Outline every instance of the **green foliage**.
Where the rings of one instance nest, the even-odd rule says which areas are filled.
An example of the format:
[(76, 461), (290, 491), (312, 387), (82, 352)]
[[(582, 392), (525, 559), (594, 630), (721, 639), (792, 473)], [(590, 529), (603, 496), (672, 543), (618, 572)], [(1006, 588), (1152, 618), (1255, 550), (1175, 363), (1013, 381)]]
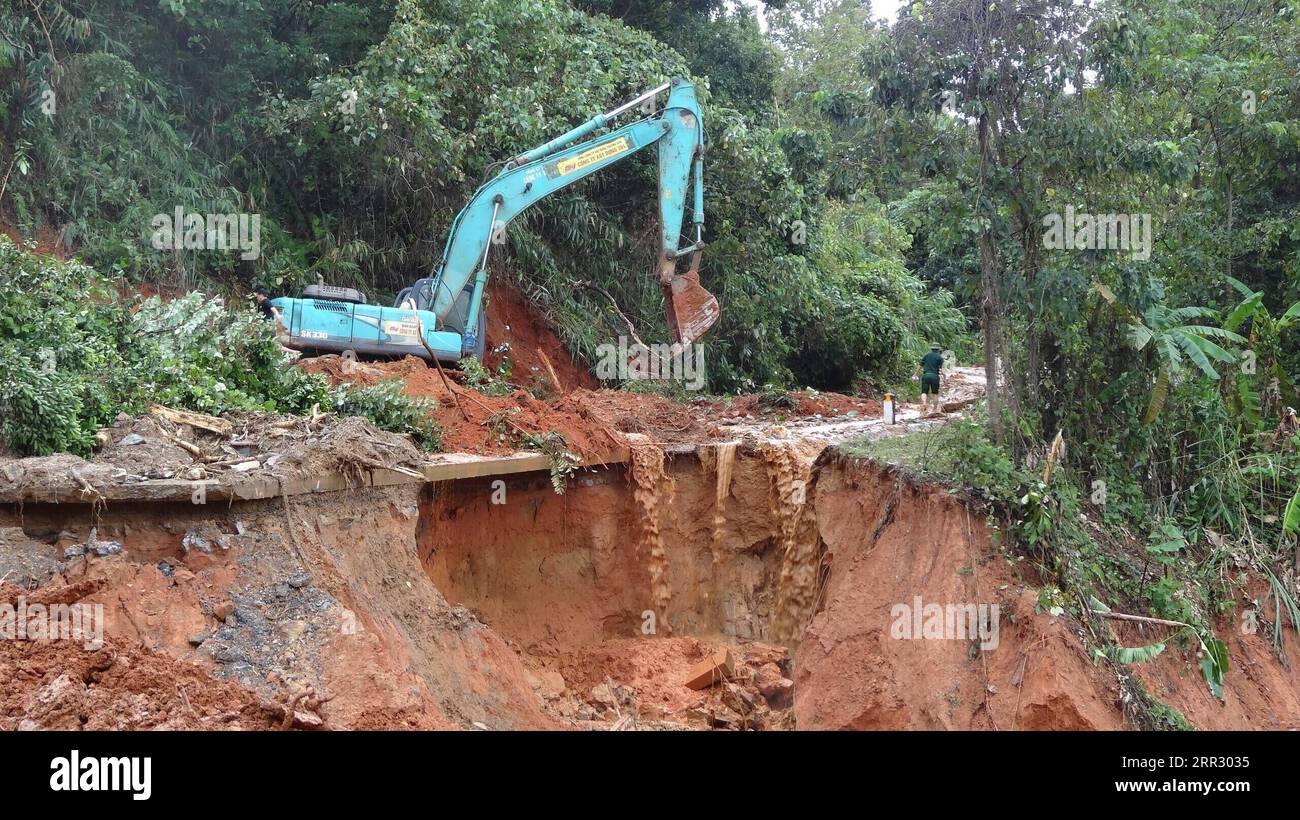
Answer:
[(58, 452), (88, 453), (96, 431), (120, 413), (141, 414), (153, 403), (214, 413), (259, 409), (304, 414), (317, 407), (366, 416), (383, 429), (411, 434), (427, 449), (437, 449), (439, 434), (429, 418), (429, 404), (399, 395), (397, 384), (331, 393), (323, 376), (287, 366), (272, 326), (253, 310), (233, 308), (195, 291), (166, 303), (156, 296), (127, 302), (87, 265), (28, 254), (0, 235), (0, 359), (9, 365), (0, 377), (0, 432), (7, 446), (20, 455), (43, 455)]
[(381, 429), (410, 435), (425, 450), (435, 452), (441, 448), (441, 430), (431, 417), (437, 405), (430, 399), (409, 397), (402, 394), (402, 383), (398, 380), (388, 380), (369, 387), (354, 388), (346, 387), (336, 390), (333, 396), (333, 405), (338, 414), (365, 417)]
[(537, 434), (524, 434), (519, 440), (523, 449), (543, 452), (549, 457), (550, 479), (555, 493), (561, 495), (565, 493), (568, 478), (576, 471), (581, 462), (581, 457), (567, 450), (567, 443), (562, 434), (554, 431)]
[(1300, 531), (1300, 486), (1298, 486), (1295, 493), (1288, 502), (1284, 510), (1283, 519), (1283, 531), (1289, 535), (1297, 535)]
[[(858, 376), (884, 381), (897, 373), (921, 334), (958, 338), (966, 328), (945, 294), (930, 291), (907, 273), (902, 256), (908, 240), (875, 208), (848, 217), (827, 199), (835, 159), (820, 129), (780, 124), (781, 56), (750, 11), (713, 2), (612, 4), (590, 0), (575, 8), (559, 0), (357, 0), (329, 4), (196, 0), (140, 16), (113, 0), (48, 0), (47, 15), (61, 21), (50, 38), (24, 14), (0, 10), (0, 41), (13, 50), (0, 65), (0, 173), (8, 168), (0, 199), (26, 231), (53, 225), (100, 270), (192, 285), (216, 280), (228, 288), (257, 281), (291, 290), (321, 273), (336, 284), (390, 292), (437, 265), (450, 220), (493, 165), (673, 76), (695, 76), (705, 110), (708, 145), (705, 283), (728, 307), (707, 339), (710, 387), (729, 391), (769, 383), (845, 389)], [(657, 254), (655, 160), (649, 152), (613, 166), (512, 221), (492, 273), (515, 279), (581, 360), (625, 330), (603, 297), (570, 288), (573, 279), (594, 279), (610, 292), (646, 338), (667, 338), (661, 291), (648, 272)], [(180, 206), (190, 213), (261, 213), (263, 254), (253, 261), (214, 251), (158, 251), (149, 243), (149, 221)], [(40, 90), (53, 89), (58, 112), (43, 114)], [(796, 224), (812, 238), (795, 241)]]
[(1115, 660), (1122, 664), (1143, 663), (1153, 660), (1165, 650), (1165, 643), (1155, 643), (1146, 646), (1136, 647), (1115, 647), (1114, 654)]
[(475, 357), (466, 357), (459, 362), (460, 370), (464, 377), (466, 384), (471, 388), (487, 395), (500, 396), (510, 394), (513, 389), (506, 380), (509, 376), (503, 376), (490, 372), (484, 364)]

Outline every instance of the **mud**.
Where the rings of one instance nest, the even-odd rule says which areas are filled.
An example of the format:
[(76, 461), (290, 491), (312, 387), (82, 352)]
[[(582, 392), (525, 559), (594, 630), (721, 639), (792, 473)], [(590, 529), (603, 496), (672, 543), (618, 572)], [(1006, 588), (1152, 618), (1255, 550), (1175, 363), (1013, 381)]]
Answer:
[[(465, 413), (453, 440), (491, 450), (512, 445), (512, 435), (487, 421), (504, 410), (524, 429), (544, 432), (566, 423), (589, 461), (557, 495), (545, 471), (214, 504), (124, 502), (31, 503), (0, 508), (0, 589), (8, 600), (20, 595), (99, 604), (105, 612), (105, 646), (96, 651), (61, 642), (0, 641), (0, 700), (0, 725), (7, 728), (548, 729), (1131, 729), (1133, 678), (1200, 728), (1300, 728), (1299, 642), (1287, 635), (1282, 662), (1272, 653), (1271, 636), (1218, 625), (1233, 657), (1222, 704), (1207, 692), (1189, 648), (1173, 645), (1155, 662), (1117, 670), (1090, 657), (1080, 624), (1036, 609), (1037, 585), (1018, 557), (1004, 551), (965, 498), (885, 466), (842, 458), (818, 436), (795, 432), (798, 422), (771, 416), (745, 423), (743, 437), (725, 438), (707, 403), (680, 405), (630, 393), (578, 390), (548, 402), (525, 392), (495, 397), (454, 392), (417, 359), (333, 373), (356, 380), (404, 379), (408, 390), (442, 397), (441, 415)], [(92, 463), (65, 456), (8, 463), (7, 480), (30, 481), (73, 472), (89, 483), (137, 470), (205, 470), (230, 447), (269, 474), (420, 465), (420, 454), (401, 436), (389, 439), (354, 419), (287, 420), (258, 414), (234, 418), (230, 436), (171, 427), (156, 419), (121, 420)], [(899, 608), (920, 610), (928, 604), (996, 607), (996, 634), (899, 634)], [(722, 681), (697, 691), (686, 683), (724, 647), (730, 652)], [(1150, 641), (1131, 624), (1117, 624), (1116, 637), (1131, 645)], [(627, 462), (594, 458), (618, 444)], [(322, 357), (310, 365), (328, 373), (340, 360)], [(697, 448), (664, 449), (679, 435)], [(877, 422), (850, 417), (841, 428)]]
[(485, 308), (487, 314), (485, 363), (490, 370), (498, 373), (503, 360), (510, 360), (510, 380), (543, 397), (555, 397), (578, 388), (594, 389), (599, 385), (587, 368), (574, 360), (563, 343), (516, 287), (497, 276), (489, 280)]
[[(659, 522), (663, 509), (671, 507), (675, 490), (674, 484), (664, 473), (664, 451), (648, 442), (636, 441), (632, 444), (629, 476), (639, 525), (638, 552), (645, 561), (650, 584), (650, 598), (653, 612), (666, 613), (672, 597), (666, 578), (669, 569)], [(657, 628), (669, 636), (673, 631), (666, 617), (661, 617)]]

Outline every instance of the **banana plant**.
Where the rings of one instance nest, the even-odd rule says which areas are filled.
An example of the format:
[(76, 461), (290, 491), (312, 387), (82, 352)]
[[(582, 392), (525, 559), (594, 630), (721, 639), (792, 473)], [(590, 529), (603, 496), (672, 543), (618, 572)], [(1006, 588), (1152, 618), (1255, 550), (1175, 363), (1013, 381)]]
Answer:
[[(1295, 302), (1279, 318), (1274, 319), (1263, 302), (1264, 292), (1253, 290), (1238, 279), (1228, 276), (1228, 281), (1243, 297), (1242, 301), (1229, 313), (1223, 325), (1226, 330), (1235, 331), (1248, 321), (1250, 322), (1249, 349), (1259, 353), (1252, 358), (1255, 371), (1276, 378), (1281, 396), (1290, 403), (1295, 401), (1295, 386), (1278, 359), (1277, 350), (1281, 333), (1293, 326), (1300, 325), (1300, 301)], [(1239, 382), (1242, 409), (1259, 405), (1259, 398), (1244, 380)]]
[(1156, 379), (1143, 418), (1143, 424), (1152, 424), (1164, 405), (1172, 379), (1182, 374), (1192, 364), (1207, 377), (1217, 380), (1219, 375), (1214, 366), (1215, 362), (1227, 363), (1236, 361), (1236, 357), (1218, 342), (1245, 344), (1247, 340), (1229, 328), (1203, 324), (1196, 321), (1215, 317), (1217, 313), (1210, 308), (1193, 306), (1174, 308), (1155, 303), (1141, 314), (1119, 302), (1109, 288), (1098, 282), (1093, 286), (1104, 300), (1115, 307), (1128, 322), (1128, 342), (1137, 351), (1152, 349), (1157, 361)]

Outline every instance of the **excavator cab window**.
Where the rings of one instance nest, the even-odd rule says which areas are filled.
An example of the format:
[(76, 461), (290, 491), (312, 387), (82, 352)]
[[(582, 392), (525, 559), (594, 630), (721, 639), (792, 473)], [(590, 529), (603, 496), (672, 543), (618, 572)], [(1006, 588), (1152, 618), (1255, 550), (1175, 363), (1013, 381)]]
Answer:
[(409, 289), (409, 298), (413, 300), (416, 308), (422, 310), (430, 310), (433, 304), (433, 280), (428, 278), (423, 278), (414, 283)]

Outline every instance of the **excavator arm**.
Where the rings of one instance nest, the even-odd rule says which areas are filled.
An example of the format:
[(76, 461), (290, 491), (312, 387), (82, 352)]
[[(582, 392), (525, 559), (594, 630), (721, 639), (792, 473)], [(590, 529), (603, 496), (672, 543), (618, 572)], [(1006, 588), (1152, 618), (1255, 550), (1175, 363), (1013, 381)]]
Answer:
[[(703, 334), (719, 317), (718, 301), (699, 284), (698, 265), (702, 248), (703, 198), (703, 125), (693, 86), (683, 79), (675, 79), (603, 115), (599, 115), (551, 141), (510, 159), (501, 172), (481, 187), (454, 220), (431, 286), (413, 289), (416, 308), (432, 311), (445, 325), (463, 291), (472, 286), (466, 314), (455, 322), (464, 328), (466, 350), (474, 348), (492, 244), (499, 243), (509, 222), (536, 202), (608, 166), (654, 145), (659, 145), (659, 197), (661, 229), (658, 277), (666, 297), (669, 325), (674, 342), (686, 346)], [(579, 143), (621, 114), (658, 96), (668, 90), (667, 104), (657, 114)], [(688, 187), (693, 189), (694, 240), (689, 245), (681, 246)], [(691, 255), (687, 271), (678, 274), (678, 259)]]

